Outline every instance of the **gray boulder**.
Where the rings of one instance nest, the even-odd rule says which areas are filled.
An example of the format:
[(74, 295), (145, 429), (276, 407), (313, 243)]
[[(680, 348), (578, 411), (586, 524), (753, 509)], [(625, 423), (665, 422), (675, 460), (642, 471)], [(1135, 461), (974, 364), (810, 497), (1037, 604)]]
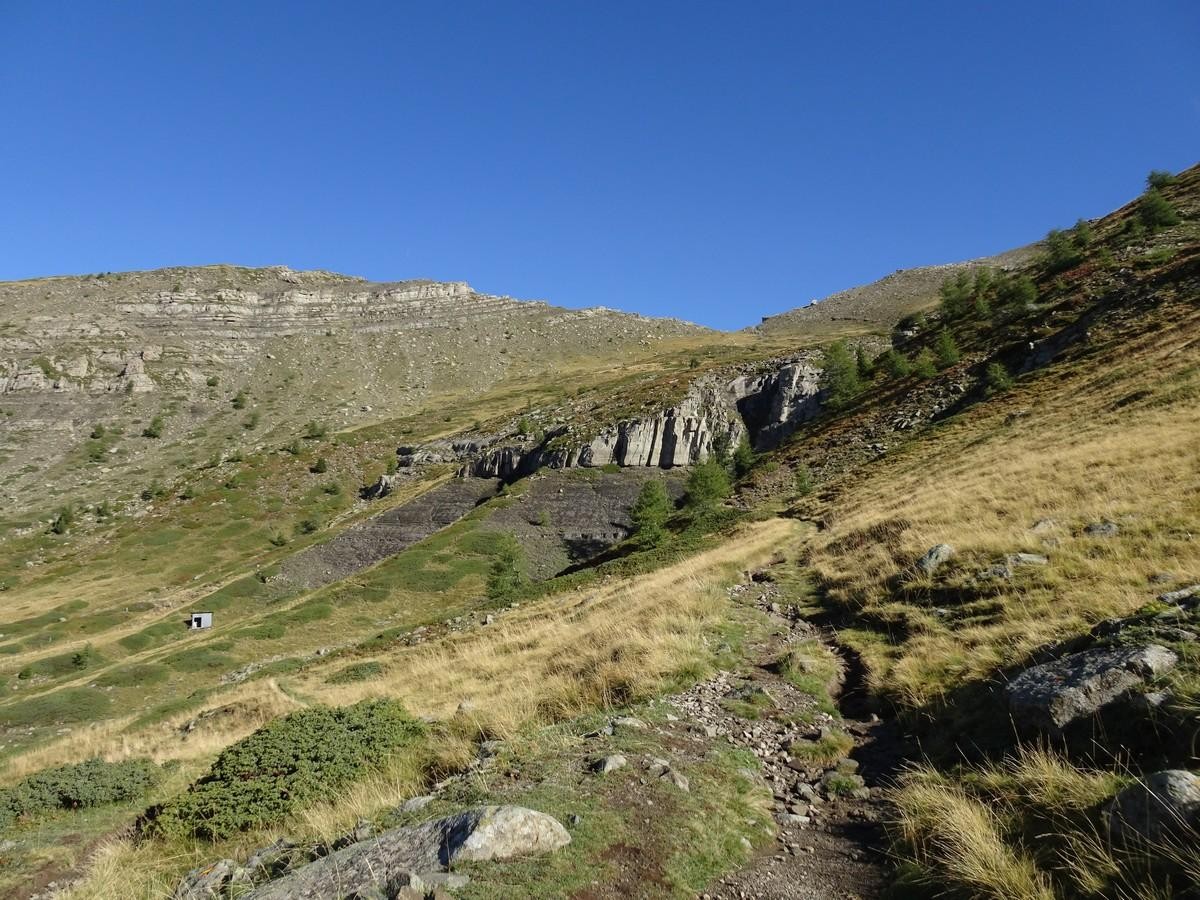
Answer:
[(1196, 599), (1200, 599), (1200, 584), (1195, 584), (1190, 586), (1167, 592), (1159, 596), (1159, 600), (1166, 603), (1181, 604), (1189, 600)]
[(230, 882), (238, 868), (237, 863), (231, 859), (221, 859), (215, 862), (194, 869), (187, 873), (172, 895), (172, 900), (211, 900), (224, 897), (226, 885)]
[(618, 754), (606, 755), (595, 760), (590, 764), (589, 768), (594, 772), (601, 775), (618, 770), (626, 766), (628, 760), (622, 755)]
[(1119, 792), (1107, 809), (1110, 835), (1115, 842), (1129, 843), (1141, 840), (1155, 842), (1167, 839), (1195, 839), (1200, 828), (1200, 777), (1186, 770), (1166, 770), (1154, 773)]
[(1098, 648), (1074, 654), (1030, 668), (1013, 679), (1006, 688), (1007, 701), (1018, 725), (1032, 725), (1057, 734), (1075, 721), (1094, 715), (1109, 704), (1126, 697), (1150, 680), (1171, 670), (1178, 661), (1176, 654), (1162, 646), (1153, 644), (1141, 647)]
[(373, 891), (395, 884), (409, 885), (414, 873), (444, 872), (454, 862), (500, 860), (552, 852), (570, 843), (571, 837), (559, 821), (543, 813), (517, 806), (488, 806), (469, 810), (443, 819), (389, 830), (370, 840), (351, 845), (262, 886), (246, 896), (255, 900), (314, 900), (351, 895), (370, 896)]
[(929, 549), (916, 563), (917, 567), (927, 575), (932, 575), (937, 569), (951, 558), (954, 552), (951, 545), (944, 543), (940, 543)]

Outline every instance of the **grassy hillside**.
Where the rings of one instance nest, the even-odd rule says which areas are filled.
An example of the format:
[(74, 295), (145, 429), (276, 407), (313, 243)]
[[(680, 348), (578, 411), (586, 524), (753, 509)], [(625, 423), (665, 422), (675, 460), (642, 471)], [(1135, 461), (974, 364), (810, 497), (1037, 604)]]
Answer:
[[(11, 828), (19, 849), (0, 866), (0, 883), (16, 897), (30, 883), (72, 876), (77, 897), (165, 897), (188, 868), (223, 857), (240, 859), (281, 834), (306, 845), (334, 839), (364, 818), (382, 826), (415, 818), (396, 806), (434, 789), (436, 809), (511, 799), (580, 819), (570, 849), (480, 873), (470, 895), (576, 896), (601, 869), (615, 896), (651, 884), (653, 896), (695, 896), (722, 874), (766, 864), (759, 849), (794, 825), (763, 779), (775, 757), (738, 741), (760, 728), (813, 729), (783, 755), (832, 762), (858, 752), (872, 781), (854, 814), (891, 820), (899, 890), (921, 897), (1184, 896), (1178, 867), (1151, 865), (1105, 842), (1102, 806), (1137, 775), (1164, 763), (1194, 769), (1200, 659), (1184, 640), (1152, 725), (1164, 736), (1154, 751), (1113, 741), (1092, 754), (1026, 739), (1009, 718), (1002, 691), (1009, 678), (1110, 618), (1161, 612), (1154, 599), (1167, 588), (1200, 582), (1200, 304), (1200, 169), (1191, 169), (1160, 189), (1177, 222), (1155, 221), (1145, 199), (997, 262), (945, 270), (832, 301), (806, 332), (809, 315), (733, 336), (626, 320), (628, 341), (599, 353), (587, 340), (539, 358), (533, 341), (485, 383), (454, 379), (361, 418), (318, 415), (302, 355), (282, 359), (278, 334), (264, 343), (297, 387), (261, 441), (165, 469), (127, 467), (91, 481), (93, 488), (146, 477), (146, 497), (127, 488), (108, 511), (80, 502), (60, 534), (44, 519), (7, 535), (0, 645), (3, 786), (94, 757), (165, 764), (152, 784), (82, 809), (20, 813)], [(280, 576), (288, 557), (445, 482), (455, 466), (431, 465), (381, 501), (360, 501), (357, 490), (387, 470), (397, 447), (452, 435), (514, 434), (519, 420), (584, 429), (668, 407), (700, 376), (718, 380), (770, 369), (784, 353), (825, 349), (824, 411), (773, 451), (731, 463), (737, 486), (730, 500), (675, 508), (661, 538), (622, 540), (592, 563), (563, 571), (548, 512), (562, 482), (519, 481), (445, 529), (371, 567), (312, 590)], [(265, 819), (245, 810), (245, 828), (219, 834), (173, 831), (174, 812), (121, 831), (149, 806), (175, 808), (224, 750), (297, 712), (340, 708), (385, 699), (397, 738), (368, 762), (350, 760), (338, 786)], [(586, 775), (598, 734), (609, 752), (676, 760), (691, 780), (690, 792)], [(740, 717), (736, 732), (711, 734), (663, 697), (733, 680), (719, 707)], [(504, 522), (561, 574), (501, 594), (491, 582), (509, 560)], [(846, 718), (862, 704), (897, 730), (888, 768), (875, 767)], [(159, 465), (208, 438), (179, 433), (137, 458)], [(892, 350), (858, 360), (830, 342), (869, 335)], [(217, 611), (219, 629), (189, 634), (178, 620), (193, 607)], [(614, 713), (633, 713), (652, 724), (644, 731), (603, 730)], [(943, 542), (954, 549), (940, 569), (922, 572), (916, 560)], [(323, 291), (358, 290), (351, 279), (299, 273)], [(780, 679), (808, 697), (811, 710), (782, 705)], [(780, 846), (786, 878), (801, 878), (802, 853)], [(815, 847), (815, 872), (845, 846)], [(599, 471), (558, 473), (561, 478), (633, 478)], [(853, 769), (826, 774), (851, 793)], [(263, 295), (297, 284), (264, 282)]]

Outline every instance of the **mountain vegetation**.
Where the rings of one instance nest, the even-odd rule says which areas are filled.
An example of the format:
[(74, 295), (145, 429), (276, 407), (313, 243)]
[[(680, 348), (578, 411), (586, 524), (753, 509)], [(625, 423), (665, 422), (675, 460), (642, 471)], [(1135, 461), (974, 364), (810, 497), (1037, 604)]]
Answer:
[(332, 871), (354, 897), (789, 897), (800, 884), (817, 896), (1051, 898), (1197, 897), (1200, 826), (1200, 430), (1200, 169), (1149, 173), (1145, 192), (1109, 215), (1050, 231), (1042, 242), (985, 260), (906, 270), (731, 334), (606, 310), (568, 310), (425, 281), (376, 284), (332, 273), (214, 266), (3, 283), (0, 610), (0, 894), (81, 898), (327, 896)]

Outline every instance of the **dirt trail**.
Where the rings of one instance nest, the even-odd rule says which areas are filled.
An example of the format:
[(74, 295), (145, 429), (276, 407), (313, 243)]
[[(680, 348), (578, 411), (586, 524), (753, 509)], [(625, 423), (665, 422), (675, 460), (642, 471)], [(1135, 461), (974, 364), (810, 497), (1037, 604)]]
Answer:
[[(834, 687), (841, 715), (832, 715), (810, 694), (800, 691), (774, 669), (778, 660), (797, 642), (817, 640), (834, 649), (832, 635), (779, 607), (776, 589), (769, 583), (737, 585), (730, 593), (768, 613), (777, 627), (768, 639), (750, 648), (748, 672), (719, 673), (671, 700), (685, 715), (684, 722), (757, 754), (774, 797), (774, 815), (779, 828), (775, 841), (736, 871), (718, 880), (699, 896), (713, 900), (767, 900), (869, 898), (881, 896), (888, 880), (882, 821), (887, 814), (881, 788), (889, 783), (902, 762), (900, 738), (894, 726), (863, 710), (857, 669), (852, 660), (843, 665), (841, 684)], [(853, 737), (855, 747), (841, 763), (811, 764), (792, 757), (789, 751), (794, 741), (819, 739), (830, 732), (843, 731)], [(754, 699), (768, 697), (772, 707), (754, 711)], [(866, 784), (855, 789), (857, 775)]]

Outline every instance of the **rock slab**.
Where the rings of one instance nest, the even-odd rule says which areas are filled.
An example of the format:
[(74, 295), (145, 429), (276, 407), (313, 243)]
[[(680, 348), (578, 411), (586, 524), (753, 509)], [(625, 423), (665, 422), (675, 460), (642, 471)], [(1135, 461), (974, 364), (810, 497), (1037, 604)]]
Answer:
[(277, 880), (264, 884), (247, 896), (249, 900), (314, 900), (350, 896), (399, 882), (413, 873), (444, 872), (453, 862), (499, 860), (552, 852), (570, 843), (570, 836), (562, 824), (547, 814), (516, 806), (485, 806), (434, 821), (389, 830), (372, 839), (352, 845), (309, 864)]
[(1178, 656), (1162, 645), (1152, 644), (1140, 647), (1095, 648), (1030, 668), (1013, 679), (1006, 688), (1008, 703), (1018, 725), (1031, 725), (1057, 734), (1075, 721), (1094, 715), (1108, 705), (1129, 695), (1148, 681), (1169, 671), (1177, 664)]

